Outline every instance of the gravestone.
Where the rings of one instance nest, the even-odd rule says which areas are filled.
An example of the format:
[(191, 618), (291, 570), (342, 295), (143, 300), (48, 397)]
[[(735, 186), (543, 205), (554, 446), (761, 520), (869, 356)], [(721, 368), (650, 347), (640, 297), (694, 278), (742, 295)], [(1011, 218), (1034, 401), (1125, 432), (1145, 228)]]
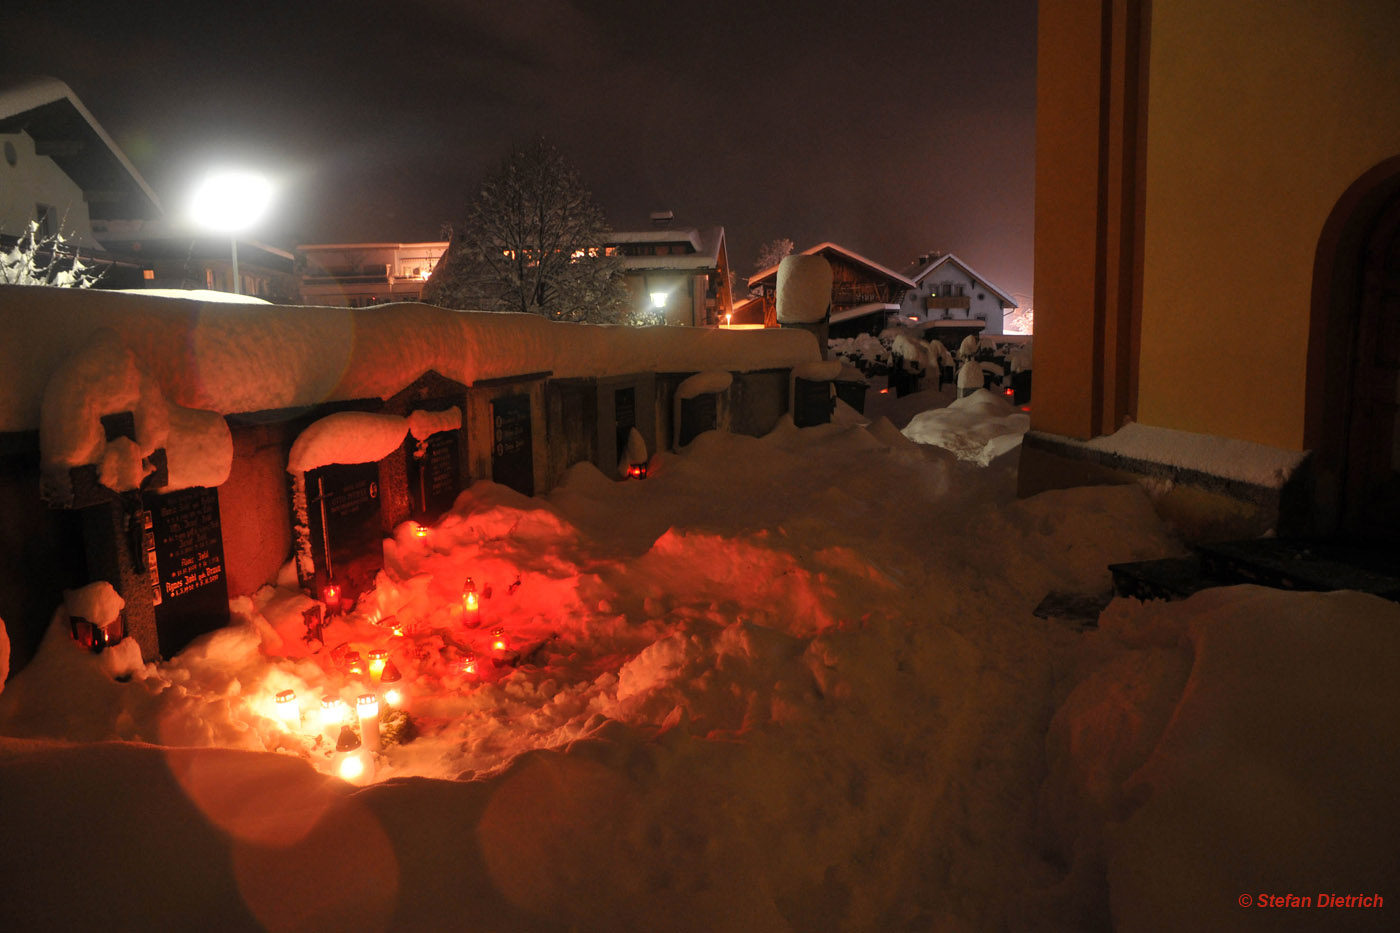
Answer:
[(332, 464), (308, 471), (305, 475), (305, 488), (310, 555), (314, 569), (313, 580), (302, 579), (303, 586), (314, 581), (315, 591), (332, 581), (341, 586), (345, 598), (353, 599), (372, 585), (374, 576), (382, 565), (382, 525), (378, 462), (352, 464)]
[(146, 566), (149, 571), (160, 654), (169, 658), (198, 636), (228, 624), (229, 615), (228, 596), (217, 489), (196, 487), (162, 494), (147, 493), (144, 497)]
[(421, 522), (430, 522), (449, 510), (461, 490), (460, 473), (460, 430), (449, 430), (434, 433), (421, 442), (408, 441), (414, 447), (409, 462), (409, 491), (414, 519)]
[(793, 422), (798, 427), (806, 427), (829, 423), (834, 406), (831, 396), (831, 382), (805, 379), (799, 377), (794, 379), (794, 391)]
[(622, 462), (626, 456), (628, 440), (631, 429), (637, 425), (636, 388), (630, 386), (614, 390), (614, 411), (616, 442), (616, 462)]
[(532, 438), (532, 420), (530, 396), (521, 394), (503, 396), (491, 400), (491, 416), (493, 433), (492, 464), (492, 480), (532, 497), (535, 489)]
[(771, 368), (760, 370), (735, 373), (731, 396), (730, 421), (729, 429), (735, 433), (758, 437), (768, 434), (790, 409), (791, 400), (789, 394), (790, 370), (786, 368)]
[(697, 435), (718, 428), (718, 393), (707, 392), (680, 401), (680, 420), (678, 440), (678, 446), (682, 447), (687, 446)]

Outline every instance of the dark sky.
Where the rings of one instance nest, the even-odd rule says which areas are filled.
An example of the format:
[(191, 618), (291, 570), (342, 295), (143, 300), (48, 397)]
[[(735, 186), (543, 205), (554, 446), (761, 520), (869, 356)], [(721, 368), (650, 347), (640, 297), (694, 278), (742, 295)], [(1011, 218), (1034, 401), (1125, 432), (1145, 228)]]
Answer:
[(919, 0), (915, 2), (674, 2), (670, 0), (402, 0), (396, 3), (336, 2), (19, 2), (0, 32), (0, 70), (57, 77), (68, 83), (151, 183), (169, 211), (179, 209), (193, 177), (208, 163), (253, 165), (278, 176), (283, 188), (275, 214), (255, 237), (274, 243), (436, 239), (442, 222), (457, 219), (485, 173), (517, 143), (543, 133), (575, 163), (615, 228), (640, 226), (652, 210), (672, 209), (680, 222), (725, 225), (735, 270), (749, 274), (760, 242), (787, 235), (802, 249), (828, 238), (897, 269), (931, 248), (955, 252), (1005, 291), (1031, 292), (1036, 0)]

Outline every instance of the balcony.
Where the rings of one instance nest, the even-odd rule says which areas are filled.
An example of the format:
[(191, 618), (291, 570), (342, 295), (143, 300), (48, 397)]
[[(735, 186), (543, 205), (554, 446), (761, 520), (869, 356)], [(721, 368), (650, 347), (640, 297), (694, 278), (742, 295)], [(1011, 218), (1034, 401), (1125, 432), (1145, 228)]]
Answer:
[(926, 299), (926, 309), (931, 310), (961, 309), (966, 310), (970, 308), (970, 296), (963, 296), (941, 297), (931, 296)]

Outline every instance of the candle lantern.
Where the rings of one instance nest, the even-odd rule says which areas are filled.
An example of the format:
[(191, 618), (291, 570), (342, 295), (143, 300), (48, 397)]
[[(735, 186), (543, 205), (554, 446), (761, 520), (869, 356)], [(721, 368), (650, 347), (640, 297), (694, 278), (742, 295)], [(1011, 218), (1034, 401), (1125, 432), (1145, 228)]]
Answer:
[(627, 475), (631, 478), (638, 479), (646, 479), (648, 471), (648, 464), (644, 462), (630, 464)]
[(380, 678), (380, 682), (385, 703), (391, 709), (403, 707), (405, 697), (401, 673), (392, 661), (388, 661), (385, 666)]
[(464, 620), (469, 627), (479, 624), (479, 597), (473, 579), (468, 577), (465, 583), (462, 598)]
[(350, 675), (363, 676), (365, 672), (365, 667), (363, 659), (359, 652), (355, 651), (348, 651), (344, 658), (344, 662), (346, 670)]
[(321, 590), (321, 600), (326, 606), (327, 615), (339, 615), (342, 610), (342, 592), (340, 586), (333, 583), (327, 583)]
[(276, 696), (276, 710), (278, 716), (290, 730), (300, 726), (301, 720), (300, 707), (294, 690), (289, 689), (278, 692)]
[(344, 780), (355, 784), (372, 777), (373, 759), (363, 747), (361, 741), (348, 724), (340, 729), (333, 762), (335, 773)]
[(375, 649), (368, 652), (369, 668), (370, 675), (373, 681), (377, 682), (381, 680), (389, 655), (388, 651), (384, 649)]
[(507, 649), (507, 641), (504, 628), (500, 627), (495, 627), (491, 633), (491, 646), (493, 650), (498, 653), (504, 653)]
[(429, 535), (429, 528), (422, 524), (415, 523), (413, 530), (413, 535), (420, 539), (426, 539)]
[(464, 674), (471, 676), (475, 676), (477, 672), (477, 664), (475, 655), (469, 651), (464, 657), (462, 668)]
[(346, 716), (346, 707), (343, 701), (337, 696), (324, 696), (321, 701), (321, 718), (322, 726), (330, 736), (336, 735), (344, 724)]
[(357, 699), (357, 711), (364, 744), (370, 752), (379, 752), (381, 747), (380, 740), (379, 704), (376, 694), (362, 694)]

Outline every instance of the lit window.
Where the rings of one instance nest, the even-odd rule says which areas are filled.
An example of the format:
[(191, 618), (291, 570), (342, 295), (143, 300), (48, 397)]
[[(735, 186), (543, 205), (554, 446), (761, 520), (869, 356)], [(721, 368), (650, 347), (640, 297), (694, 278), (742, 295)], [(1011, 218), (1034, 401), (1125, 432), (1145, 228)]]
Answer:
[(143, 269), (142, 274), (143, 280), (148, 281), (153, 281), (155, 278), (155, 274), (153, 269)]

